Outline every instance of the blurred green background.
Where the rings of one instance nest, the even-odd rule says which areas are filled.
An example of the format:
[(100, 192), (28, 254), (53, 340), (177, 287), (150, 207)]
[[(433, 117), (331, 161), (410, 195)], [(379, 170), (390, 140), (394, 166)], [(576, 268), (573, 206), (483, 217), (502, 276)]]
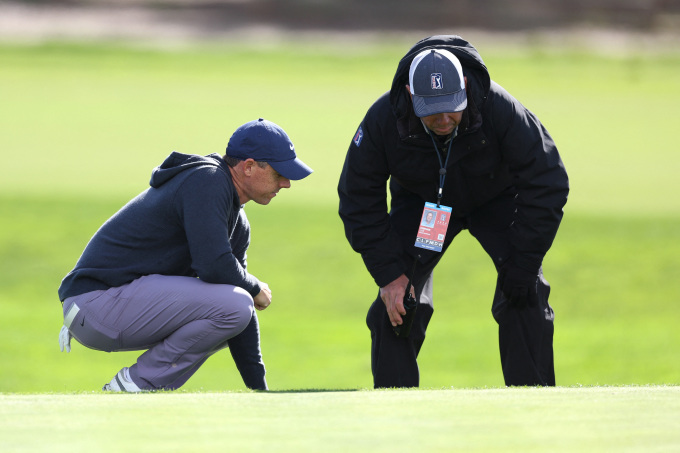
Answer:
[[(428, 34), (395, 37), (255, 40), (223, 40), (163, 48), (125, 41), (74, 42), (61, 40), (0, 43), (0, 360), (0, 392), (50, 392), (98, 390), (117, 370), (134, 362), (137, 352), (104, 354), (75, 344), (70, 354), (60, 353), (57, 340), (62, 310), (55, 291), (96, 229), (125, 202), (146, 188), (151, 170), (173, 150), (196, 154), (221, 153), (236, 126), (262, 116), (279, 124), (290, 134), (301, 156), (316, 172), (279, 195), (270, 206), (246, 205), (253, 231), (248, 270), (273, 287), (273, 306), (260, 314), (262, 346), (271, 389), (371, 388), (369, 333), (364, 323), (366, 311), (378, 291), (359, 258), (347, 244), (337, 212), (336, 184), (348, 144), (369, 105), (390, 86), (398, 60), (414, 42)], [(555, 351), (558, 386), (680, 383), (680, 221), (679, 142), (675, 127), (680, 97), (680, 53), (633, 48), (610, 53), (597, 46), (564, 45), (536, 40), (510, 45), (502, 39), (461, 35), (477, 46), (494, 79), (538, 115), (554, 137), (570, 176), (572, 189), (562, 227), (544, 265), (556, 318)], [(435, 272), (435, 313), (420, 357), (421, 387), (502, 387), (496, 328), (490, 310), (495, 278), (492, 263), (468, 233), (461, 234)], [(244, 388), (227, 351), (213, 356), (185, 386), (187, 390), (223, 390)]]

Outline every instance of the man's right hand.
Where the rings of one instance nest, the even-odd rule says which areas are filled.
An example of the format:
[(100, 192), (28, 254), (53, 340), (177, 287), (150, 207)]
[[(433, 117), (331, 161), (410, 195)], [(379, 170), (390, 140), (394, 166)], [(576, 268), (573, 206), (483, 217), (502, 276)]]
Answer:
[[(403, 304), (403, 300), (408, 282), (408, 277), (403, 274), (395, 280), (384, 287), (380, 288), (380, 296), (384, 303), (392, 326), (402, 325), (402, 315), (406, 314)], [(415, 298), (415, 295), (414, 291), (412, 287), (411, 292)]]
[(260, 311), (266, 309), (270, 305), (272, 297), (271, 291), (269, 287), (265, 282), (260, 282), (261, 290), (254, 298), (254, 305), (256, 309)]

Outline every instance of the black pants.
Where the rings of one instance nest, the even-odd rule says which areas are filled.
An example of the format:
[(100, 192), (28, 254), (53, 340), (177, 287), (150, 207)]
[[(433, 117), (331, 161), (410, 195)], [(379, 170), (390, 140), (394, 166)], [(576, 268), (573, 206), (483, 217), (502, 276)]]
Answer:
[[(420, 301), (409, 338), (399, 338), (394, 334), (384, 304), (379, 295), (368, 311), (367, 324), (371, 332), (372, 344), (372, 370), (375, 388), (392, 387), (416, 387), (420, 384), (417, 357), (425, 338), (426, 330), (433, 312), (432, 295), (432, 272), (455, 236), (464, 229), (468, 229), (492, 259), (497, 269), (508, 259), (512, 250), (509, 231), (514, 211), (514, 194), (510, 193), (501, 196), (462, 219), (454, 219), (450, 222), (443, 251), (440, 253), (413, 247), (424, 204), (421, 199), (412, 196), (392, 183), (392, 208), (390, 215), (394, 227), (399, 233), (411, 263), (417, 255), (421, 255), (414, 280), (416, 298)], [(553, 351), (554, 313), (548, 302), (550, 287), (539, 269), (537, 277), (537, 297), (526, 307), (519, 309), (508, 305), (497, 284), (492, 305), (492, 313), (499, 327), (500, 358), (506, 386), (555, 386)]]

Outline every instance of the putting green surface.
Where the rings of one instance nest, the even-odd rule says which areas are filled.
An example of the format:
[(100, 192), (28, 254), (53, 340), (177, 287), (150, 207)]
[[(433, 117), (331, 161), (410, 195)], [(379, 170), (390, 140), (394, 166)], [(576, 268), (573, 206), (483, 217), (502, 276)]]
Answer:
[(0, 394), (0, 450), (5, 451), (112, 451), (179, 452), (184, 451), (369, 452), (492, 452), (572, 452), (576, 451), (657, 452), (677, 451), (680, 447), (680, 387), (644, 387), (529, 388), (357, 391), (301, 391), (258, 393), (206, 393), (112, 394)]

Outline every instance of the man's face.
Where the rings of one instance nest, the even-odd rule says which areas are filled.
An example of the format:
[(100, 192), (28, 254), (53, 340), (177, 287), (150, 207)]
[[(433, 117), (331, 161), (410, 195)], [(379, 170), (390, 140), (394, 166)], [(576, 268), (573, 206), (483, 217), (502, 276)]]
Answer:
[(451, 113), (443, 113), (422, 117), (421, 119), (425, 126), (437, 135), (446, 136), (452, 133), (462, 120), (463, 111), (459, 112)]
[(291, 185), (290, 180), (284, 177), (277, 172), (268, 164), (262, 167), (256, 163), (252, 167), (252, 172), (251, 177), (248, 182), (247, 192), (246, 194), (249, 199), (254, 201), (259, 204), (266, 205), (274, 198), (280, 189), (285, 188), (290, 188)]
[[(421, 119), (425, 126), (437, 135), (446, 136), (452, 133), (462, 120), (463, 112), (444, 113), (422, 117)], [(410, 89), (410, 87), (407, 83), (406, 89), (412, 100), (412, 95)], [(465, 77), (465, 83), (467, 87), (467, 77)]]

